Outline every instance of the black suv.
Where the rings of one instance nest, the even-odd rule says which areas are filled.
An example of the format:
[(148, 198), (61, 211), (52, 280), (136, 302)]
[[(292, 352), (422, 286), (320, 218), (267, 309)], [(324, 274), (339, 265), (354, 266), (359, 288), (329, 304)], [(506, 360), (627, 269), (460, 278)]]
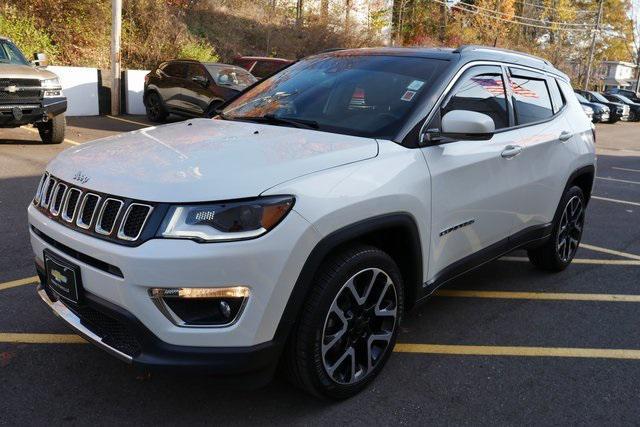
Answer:
[(620, 120), (629, 120), (630, 109), (629, 107), (619, 102), (613, 102), (605, 98), (604, 96), (597, 92), (580, 90), (575, 90), (575, 92), (583, 96), (590, 102), (598, 103), (607, 106), (610, 110), (610, 114), (609, 123), (614, 123)]
[(173, 60), (162, 63), (145, 76), (144, 96), (143, 98), (148, 118), (154, 122), (163, 122), (170, 113), (191, 117), (212, 117), (215, 113), (215, 109), (250, 85), (257, 81), (255, 77), (242, 68), (236, 66), (218, 63), (204, 63), (192, 60)]
[(640, 103), (640, 97), (637, 93), (632, 90), (615, 88), (613, 88), (606, 91), (607, 94), (615, 94), (622, 95), (634, 102), (636, 103)]
[(624, 104), (628, 106), (630, 110), (629, 121), (640, 121), (640, 103), (636, 102), (625, 96), (621, 94), (616, 94), (604, 93), (603, 96), (612, 102), (616, 102)]
[(8, 39), (0, 36), (0, 128), (18, 127), (22, 125), (31, 124), (37, 128), (43, 143), (55, 144), (63, 142), (65, 133), (66, 122), (64, 114), (67, 108), (67, 100), (64, 96), (58, 77), (53, 73), (42, 68), (48, 64), (45, 54), (35, 54), (36, 60), (29, 62), (15, 44)]

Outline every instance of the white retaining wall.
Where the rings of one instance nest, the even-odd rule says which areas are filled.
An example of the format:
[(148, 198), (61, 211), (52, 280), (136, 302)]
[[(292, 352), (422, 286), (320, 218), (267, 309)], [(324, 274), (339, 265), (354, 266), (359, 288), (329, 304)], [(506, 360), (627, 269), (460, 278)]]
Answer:
[[(65, 95), (68, 101), (67, 116), (92, 116), (99, 115), (98, 80), (99, 69), (95, 68), (59, 66), (50, 66), (46, 68), (58, 75)], [(125, 109), (122, 113), (133, 114), (145, 114), (145, 109), (143, 104), (144, 76), (150, 71), (142, 70), (125, 70), (123, 78), (125, 96), (124, 103)], [(103, 75), (103, 79), (110, 79), (110, 75)]]
[(57, 66), (49, 66), (47, 69), (58, 75), (65, 95), (68, 101), (66, 116), (91, 116), (99, 114), (98, 88), (98, 68)]

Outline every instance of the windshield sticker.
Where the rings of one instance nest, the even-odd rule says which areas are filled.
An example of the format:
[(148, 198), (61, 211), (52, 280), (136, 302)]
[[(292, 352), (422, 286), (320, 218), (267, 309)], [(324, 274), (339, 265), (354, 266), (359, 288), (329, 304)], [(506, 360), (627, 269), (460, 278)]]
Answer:
[(408, 102), (412, 101), (412, 100), (416, 93), (417, 92), (408, 90), (406, 91), (405, 91), (401, 98), (402, 101), (406, 101)]
[(424, 82), (419, 80), (413, 80), (407, 87), (408, 90), (414, 91), (418, 91), (424, 84)]

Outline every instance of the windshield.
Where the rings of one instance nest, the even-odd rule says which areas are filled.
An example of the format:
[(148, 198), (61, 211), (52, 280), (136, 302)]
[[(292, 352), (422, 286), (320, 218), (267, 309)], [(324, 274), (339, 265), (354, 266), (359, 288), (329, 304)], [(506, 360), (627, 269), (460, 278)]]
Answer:
[(230, 103), (222, 112), (221, 118), (234, 120), (253, 120), (282, 125), (294, 125), (298, 123), (323, 131), (378, 138), (393, 139), (412, 110), (447, 64), (447, 61), (426, 58), (394, 56), (339, 55), (335, 56), (318, 56), (302, 60), (255, 86)]
[(600, 94), (596, 92), (590, 92), (592, 96), (598, 100), (598, 101), (606, 103), (612, 102), (608, 100), (605, 97)]
[(590, 102), (583, 96), (581, 94), (575, 93), (576, 97), (579, 101), (580, 102), (588, 102), (586, 103)]
[(0, 63), (6, 63), (22, 65), (29, 65), (29, 63), (18, 48), (12, 43), (6, 40), (0, 40)]
[(233, 67), (234, 68), (225, 68), (210, 66), (206, 66), (209, 72), (215, 80), (216, 84), (224, 86), (249, 86), (258, 80), (248, 72), (242, 69)]
[(618, 93), (619, 94), (615, 94), (615, 97), (620, 100), (624, 102), (625, 103), (629, 104), (633, 104), (634, 102), (630, 99), (625, 96)]

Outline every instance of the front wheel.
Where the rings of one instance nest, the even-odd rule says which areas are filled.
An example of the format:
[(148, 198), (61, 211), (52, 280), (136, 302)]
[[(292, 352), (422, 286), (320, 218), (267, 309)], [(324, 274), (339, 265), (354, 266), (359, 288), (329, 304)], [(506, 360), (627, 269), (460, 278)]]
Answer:
[(551, 238), (542, 246), (538, 248), (528, 250), (528, 256), (531, 262), (536, 266), (542, 269), (550, 271), (562, 271), (569, 265), (575, 256), (580, 243), (584, 226), (585, 216), (585, 198), (581, 188), (574, 186), (567, 190), (563, 196), (555, 218), (553, 230)]
[(343, 399), (355, 395), (369, 384), (379, 373), (392, 353), (403, 312), (403, 287), (399, 269), (391, 257), (377, 248), (362, 245), (348, 249), (334, 256), (324, 263), (317, 274), (311, 291), (287, 348), (285, 363), (291, 380), (297, 385), (315, 395), (336, 399)]
[(59, 114), (46, 122), (37, 124), (37, 128), (40, 136), (43, 143), (48, 144), (59, 144), (63, 142), (65, 138), (66, 124), (66, 119), (64, 114)]

